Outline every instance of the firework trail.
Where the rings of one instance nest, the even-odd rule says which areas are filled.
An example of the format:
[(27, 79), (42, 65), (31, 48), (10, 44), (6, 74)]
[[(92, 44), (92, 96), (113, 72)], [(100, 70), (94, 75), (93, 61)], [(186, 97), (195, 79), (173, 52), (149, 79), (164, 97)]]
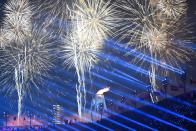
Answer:
[(20, 56), (17, 57), (19, 57), (19, 61), (17, 67), (15, 69), (15, 75), (14, 73), (15, 77), (15, 84), (18, 96), (18, 117), (20, 117), (22, 110), (22, 101), (24, 94), (23, 86), (24, 82), (24, 68), (22, 66), (25, 64), (21, 63)]
[[(124, 1), (119, 1), (119, 8), (123, 9), (122, 10), (122, 14), (124, 14), (125, 20), (126, 21), (122, 22), (121, 29), (116, 33), (121, 35), (121, 38), (118, 40), (128, 39), (128, 45), (133, 46), (137, 49), (136, 50), (144, 51), (145, 53), (143, 54), (147, 53), (148, 49), (150, 50), (152, 56), (152, 54), (153, 50), (150, 49), (154, 49), (156, 50), (157, 49), (153, 47), (153, 43), (156, 47), (156, 41), (151, 42), (150, 40), (153, 40), (153, 34), (157, 35), (155, 34), (157, 33), (152, 31), (154, 28), (152, 27), (158, 27), (158, 23), (156, 23), (154, 17), (156, 16), (157, 12), (155, 8), (151, 7), (148, 0), (122, 0)], [(156, 77), (154, 67), (155, 66), (151, 65), (151, 71), (149, 75), (150, 81), (153, 86), (154, 89), (156, 85)], [(147, 31), (151, 30), (152, 32), (152, 33)], [(143, 57), (141, 55), (141, 62)], [(155, 39), (156, 37), (156, 36), (154, 37)]]
[(115, 17), (115, 16), (117, 12), (115, 10), (115, 6), (111, 5), (110, 1), (106, 2), (106, 3), (101, 0), (83, 0), (85, 1), (76, 2), (74, 6), (74, 8), (72, 12), (73, 14), (71, 17), (72, 24), (72, 28), (70, 32), (65, 38), (64, 41), (65, 45), (63, 47), (64, 56), (65, 60), (65, 64), (69, 66), (70, 67), (75, 67), (77, 73), (78, 79), (78, 84), (80, 84), (76, 86), (77, 95), (78, 111), (79, 116), (82, 117), (82, 113), (86, 112), (85, 111), (86, 103), (86, 95), (85, 78), (85, 74), (88, 70), (89, 73), (94, 64), (98, 62), (99, 59), (97, 55), (101, 50), (105, 39), (109, 36), (113, 35), (112, 31), (115, 27), (116, 22)]
[[(19, 114), (20, 116), (22, 107), (21, 108), (22, 103), (21, 103), (26, 91), (29, 91), (31, 87), (39, 89), (39, 88), (40, 87), (36, 86), (41, 84), (43, 79), (42, 78), (43, 76), (47, 76), (49, 70), (53, 65), (52, 63), (54, 59), (52, 54), (53, 50), (52, 45), (54, 45), (55, 41), (55, 39), (49, 34), (47, 34), (40, 29), (33, 27), (36, 28), (32, 30), (31, 35), (25, 39), (23, 43), (18, 44), (14, 42), (10, 43), (9, 46), (5, 46), (1, 51), (2, 56), (0, 60), (2, 64), (1, 65), (0, 67), (2, 71), (0, 76), (1, 78), (1, 85), (4, 86), (12, 88), (14, 86), (15, 86), (18, 94), (18, 116)], [(11, 84), (15, 82), (15, 85)]]
[(76, 38), (77, 36), (77, 34), (75, 34), (75, 35), (67, 37), (64, 42), (67, 43), (63, 48), (63, 50), (65, 54), (64, 56), (66, 60), (65, 63), (66, 64), (69, 66), (71, 66), (75, 67), (77, 73), (79, 86), (78, 84), (76, 87), (77, 94), (78, 112), (79, 116), (83, 115), (82, 114), (83, 107), (85, 107), (86, 102), (86, 98), (85, 79), (85, 72), (90, 70), (94, 64), (98, 61), (98, 58), (96, 54), (97, 52), (98, 54), (101, 50), (101, 43), (97, 44), (93, 43), (93, 44), (89, 42), (81, 43), (81, 41)]
[[(138, 50), (142, 52), (149, 53), (154, 60), (152, 62), (150, 66), (150, 71), (149, 76), (152, 87), (152, 93), (158, 90), (156, 79), (157, 67), (158, 65), (153, 64), (155, 60), (160, 60), (162, 65), (169, 64), (175, 66), (179, 66), (179, 62), (184, 62), (190, 58), (188, 56), (191, 52), (185, 47), (185, 43), (190, 42), (191, 38), (188, 38), (184, 32), (190, 32), (187, 24), (185, 20), (186, 17), (182, 17), (185, 19), (178, 18), (178, 20), (169, 21), (169, 25), (167, 20), (162, 21), (161, 17), (163, 12), (151, 5), (150, 1), (146, 0), (124, 0), (119, 3), (119, 7), (124, 11), (122, 11), (125, 17), (126, 16), (125, 22), (122, 25), (122, 27), (118, 34), (121, 34), (121, 39), (125, 39), (125, 38), (129, 40), (128, 45), (133, 46)], [(177, 15), (179, 14), (172, 13), (172, 15)], [(142, 55), (140, 61), (142, 61), (143, 56)], [(155, 101), (153, 97), (152, 101), (155, 102)]]
[[(18, 44), (24, 43), (23, 42), (27, 36), (29, 36), (31, 32), (31, 19), (32, 9), (30, 5), (29, 4), (28, 0), (9, 0), (7, 4), (5, 6), (5, 11), (4, 9), (5, 15), (5, 19), (3, 25), (3, 30), (7, 32), (6, 33), (4, 36), (1, 37), (5, 37), (3, 38), (9, 42), (7, 43), (14, 42)], [(19, 83), (17, 82), (20, 82), (20, 77), (24, 76), (23, 75), (23, 71), (20, 70), (21, 68), (20, 62), (19, 64), (15, 69), (15, 85), (18, 95), (18, 117), (20, 116), (21, 112), (21, 108), (23, 92), (22, 85)], [(18, 75), (22, 75), (23, 76), (18, 76)]]
[[(6, 17), (4, 21), (4, 27), (1, 31), (1, 35), (0, 37), (2, 47), (0, 51), (1, 51), (1, 57), (0, 61), (2, 63), (0, 67), (2, 71), (0, 77), (1, 79), (0, 84), (4, 87), (8, 87), (12, 89), (14, 85), (16, 89), (18, 94), (18, 116), (20, 116), (22, 109), (22, 101), (23, 97), (28, 90), (32, 87), (39, 88), (37, 85), (42, 81), (41, 76), (47, 75), (47, 71), (52, 67), (52, 46), (55, 40), (49, 33), (42, 31), (46, 27), (40, 25), (32, 24), (31, 19), (33, 14), (32, 9), (27, 0), (11, 0), (6, 4), (5, 9), (5, 15)], [(8, 32), (3, 35), (3, 31)], [(7, 41), (5, 45), (5, 40)]]

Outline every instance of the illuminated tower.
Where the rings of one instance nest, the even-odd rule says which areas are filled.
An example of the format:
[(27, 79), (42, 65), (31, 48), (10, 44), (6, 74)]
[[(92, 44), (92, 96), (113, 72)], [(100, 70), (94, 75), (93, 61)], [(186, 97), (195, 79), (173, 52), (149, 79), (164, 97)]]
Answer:
[(61, 120), (62, 116), (62, 109), (60, 105), (53, 105), (53, 123), (56, 124), (62, 124)]

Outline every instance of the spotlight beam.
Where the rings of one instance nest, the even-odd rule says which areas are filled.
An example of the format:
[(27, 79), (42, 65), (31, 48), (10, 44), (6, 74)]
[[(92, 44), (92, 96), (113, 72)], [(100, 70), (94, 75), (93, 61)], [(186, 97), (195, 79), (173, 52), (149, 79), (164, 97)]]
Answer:
[[(163, 111), (170, 114), (178, 117), (184, 119), (193, 123), (196, 123), (196, 120), (191, 119), (187, 117), (171, 111), (162, 107), (156, 105), (148, 102), (144, 100), (139, 99), (138, 97), (133, 97), (135, 96), (128, 95), (125, 93), (121, 92), (117, 90), (111, 90), (111, 91), (113, 94), (125, 96), (130, 99), (138, 102), (145, 105), (155, 108), (155, 109)], [(116, 93), (117, 92), (119, 93)]]
[[(146, 125), (141, 123), (134, 120), (130, 120), (130, 122), (132, 122), (136, 124), (141, 125), (146, 128), (150, 128), (151, 130), (151, 127), (149, 127)], [(69, 77), (74, 77), (71, 75), (72, 74), (67, 72), (65, 73), (69, 75)], [(88, 93), (93, 95), (93, 93), (89, 91), (87, 91)], [(69, 83), (70, 88), (72, 88), (74, 87), (70, 84)], [(85, 80), (88, 82), (89, 84), (89, 80)], [(68, 94), (71, 98), (72, 98), (70, 94)], [(96, 85), (98, 84), (97, 82)], [(122, 116), (121, 118), (123, 118)], [(128, 117), (127, 119), (129, 119)], [(59, 73), (60, 73), (60, 72), (59, 71)], [(59, 82), (58, 81), (58, 83), (59, 83)], [(100, 85), (99, 84), (99, 86), (100, 86)], [(125, 116), (124, 115), (124, 117), (125, 117)]]
[(181, 70), (165, 63), (163, 63), (160, 61), (156, 60), (149, 56), (137, 51), (134, 49), (129, 47), (129, 48), (122, 45), (117, 44), (113, 45), (112, 43), (114, 42), (110, 40), (111, 41), (107, 42), (107, 46), (108, 46), (119, 51), (121, 51), (121, 52), (126, 54), (127, 55), (131, 55), (136, 57), (145, 61), (147, 61), (151, 63), (164, 68), (168, 70), (170, 70), (176, 73), (181, 74), (185, 72)]
[[(98, 54), (100, 58), (106, 59), (110, 59), (109, 60), (122, 66), (128, 68), (137, 72), (137, 71), (147, 76), (149, 76), (149, 71), (146, 70), (136, 66), (127, 62), (122, 60), (119, 58), (115, 56), (113, 56), (109, 54), (104, 53), (100, 53)], [(156, 74), (156, 79), (160, 80), (160, 81), (164, 80), (164, 77), (158, 76)]]
[[(155, 105), (140, 99), (136, 97), (136, 98), (133, 96), (128, 95), (124, 93), (120, 92), (116, 90), (114, 91), (113, 89), (111, 92), (116, 95), (121, 96), (119, 95), (126, 96), (128, 98), (143, 104), (149, 104), (149, 106), (151, 106), (156, 109), (158, 108), (156, 107), (159, 107)], [(171, 123), (156, 117), (157, 116), (155, 116), (149, 114), (145, 115), (145, 116), (156, 120), (167, 125), (169, 125), (176, 128), (181, 130), (185, 130), (186, 129), (180, 128), (181, 127), (175, 125)], [(174, 113), (173, 111), (173, 113), (170, 111), (161, 107), (157, 109), (159, 110), (161, 110), (165, 112), (176, 116), (177, 113)], [(182, 115), (177, 115), (178, 117), (188, 120), (190, 120), (195, 123), (195, 121)], [(144, 114), (144, 112), (143, 112), (139, 110), (139, 111), (135, 111), (140, 114)], [(105, 98), (108, 100), (115, 100), (113, 99), (109, 99)], [(87, 79), (85, 80), (89, 82)], [(101, 89), (100, 85), (99, 88)], [(87, 92), (91, 93), (88, 91), (87, 91)], [(96, 84), (97, 86), (97, 81)], [(125, 104), (124, 107), (126, 106)], [(130, 107), (132, 108), (134, 107)], [(136, 110), (138, 109), (136, 109), (134, 108)]]

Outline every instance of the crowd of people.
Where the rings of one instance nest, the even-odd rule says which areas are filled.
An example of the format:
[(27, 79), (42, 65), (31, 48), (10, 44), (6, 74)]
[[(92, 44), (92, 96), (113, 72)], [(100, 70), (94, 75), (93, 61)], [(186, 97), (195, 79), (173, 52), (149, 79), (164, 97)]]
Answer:
[(15, 126), (11, 127), (13, 126), (7, 126), (9, 127), (3, 126), (5, 127), (1, 127), (0, 130), (3, 131), (23, 131), (24, 130), (25, 131), (30, 130), (28, 131), (33, 130), (43, 130), (49, 128), (46, 126), (30, 126), (32, 127), (28, 126), (14, 127)]

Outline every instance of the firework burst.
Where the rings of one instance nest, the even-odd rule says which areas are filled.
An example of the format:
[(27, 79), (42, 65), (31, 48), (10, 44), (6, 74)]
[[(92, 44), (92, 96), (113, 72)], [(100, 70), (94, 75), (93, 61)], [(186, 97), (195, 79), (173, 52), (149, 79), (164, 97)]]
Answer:
[(167, 63), (175, 66), (179, 66), (179, 64), (175, 63), (174, 59), (176, 59), (181, 62), (183, 62), (190, 59), (189, 58), (187, 55), (189, 54), (188, 48), (186, 51), (186, 47), (185, 44), (191, 42), (191, 37), (188, 37), (187, 34), (185, 34), (183, 33), (188, 31), (190, 33), (189, 29), (190, 29), (187, 25), (186, 21), (181, 20), (180, 22), (176, 21), (174, 21), (172, 22), (172, 26), (166, 26), (168, 25), (162, 26), (145, 27), (142, 31), (138, 32), (137, 36), (133, 41), (137, 43), (138, 44), (140, 48), (145, 48), (150, 50), (150, 51), (155, 53), (158, 54), (161, 61), (165, 61)]
[[(162, 60), (169, 64), (171, 64), (177, 66), (177, 62), (175, 65), (174, 62), (174, 58), (173, 56), (177, 57), (176, 59), (181, 61), (182, 62), (188, 60), (187, 53), (188, 55), (188, 51), (185, 50), (185, 45), (181, 43), (187, 43), (191, 42), (191, 37), (187, 37), (189, 36), (183, 32), (191, 33), (189, 29), (192, 27), (188, 24), (187, 25), (186, 16), (178, 20), (169, 22), (170, 26), (165, 20), (164, 22), (159, 20), (159, 16), (157, 16), (157, 10), (150, 6), (149, 2), (147, 2), (147, 1), (142, 3), (138, 0), (125, 0), (121, 5), (122, 9), (124, 9), (127, 15), (126, 20), (127, 20), (124, 24), (124, 29), (120, 33), (122, 37), (122, 38), (126, 38), (129, 40), (128, 44), (132, 46), (134, 44), (137, 49), (138, 50), (145, 51), (145, 49), (160, 56)], [(126, 12), (130, 12), (129, 15)], [(168, 59), (166, 60), (163, 59)]]
[[(165, 21), (160, 20), (160, 13), (158, 9), (151, 5), (149, 0), (142, 0), (144, 1), (136, 0), (123, 0), (123, 2), (121, 1), (119, 5), (122, 9), (126, 17), (123, 27), (120, 31), (121, 39), (129, 39), (128, 45), (132, 46), (141, 52), (150, 53), (152, 59), (156, 60), (160, 60), (161, 65), (169, 64), (175, 66), (180, 67), (180, 62), (184, 62), (189, 60), (188, 54), (189, 55), (191, 51), (187, 49), (185, 45), (186, 43), (191, 41), (191, 38), (187, 37), (184, 32), (189, 32), (189, 26), (185, 20), (187, 18), (182, 19), (178, 19), (171, 21)], [(156, 82), (156, 77), (157, 69), (158, 65), (151, 63), (150, 68), (150, 72), (149, 77), (154, 91), (159, 90)], [(140, 61), (143, 61), (143, 57), (142, 55)]]
[[(124, 0), (118, 2), (118, 7), (119, 7), (122, 18), (121, 18), (122, 20), (119, 25), (120, 29), (117, 31), (116, 35), (120, 35), (120, 39), (118, 40), (127, 39), (127, 38), (129, 39), (135, 36), (136, 35), (137, 37), (138, 31), (139, 31), (143, 30), (144, 26), (152, 26), (152, 24), (155, 24), (154, 20), (154, 16), (155, 18), (157, 12), (155, 8), (151, 7), (148, 0)], [(134, 41), (130, 41), (130, 43), (132, 42)]]
[[(7, 4), (5, 6), (5, 11), (4, 9), (5, 15), (5, 19), (3, 24), (5, 29), (8, 31), (9, 37), (7, 37), (10, 41), (14, 40), (16, 41), (21, 41), (25, 39), (28, 35), (30, 35), (31, 30), (32, 26), (31, 25), (32, 8), (29, 3), (28, 0), (9, 0)], [(19, 43), (21, 42), (17, 42)]]
[(32, 87), (39, 89), (37, 85), (42, 83), (42, 76), (47, 76), (47, 72), (52, 66), (53, 57), (52, 56), (52, 46), (55, 41), (51, 35), (46, 33), (47, 32), (42, 32), (42, 30), (35, 27), (34, 28), (31, 32), (31, 36), (29, 36), (23, 40), (23, 42), (19, 44), (15, 42), (14, 41), (10, 43), (2, 49), (1, 50), (1, 64), (0, 69), (1, 67), (1, 73), (0, 77), (1, 79), (0, 83), (2, 87), (10, 87), (9, 91), (13, 89), (13, 85), (16, 89), (18, 94), (18, 114), (20, 117), (21, 111), (22, 99), (25, 94), (25, 92), (29, 90), (31, 86)]
[(78, 27), (77, 29), (78, 35), (80, 40), (85, 41), (90, 40), (92, 43), (92, 39), (95, 43), (99, 43), (108, 38), (108, 36), (113, 36), (114, 34), (114, 30), (116, 26), (117, 22), (118, 19), (114, 16), (117, 16), (118, 12), (117, 13), (116, 8), (113, 3), (112, 5), (111, 2), (112, 1), (105, 2), (102, 0), (94, 0), (96, 1), (89, 0), (85, 0), (81, 2), (78, 3), (80, 4), (75, 4), (73, 13), (74, 13), (73, 17), (71, 19), (78, 22), (76, 23)]
[(101, 0), (95, 1), (97, 0), (83, 0), (85, 1), (75, 3), (74, 8), (73, 12), (72, 10), (73, 15), (71, 17), (72, 24), (72, 28), (69, 34), (65, 37), (64, 42), (65, 44), (63, 48), (64, 56), (65, 60), (65, 64), (69, 66), (70, 67), (75, 67), (78, 77), (78, 81), (79, 85), (76, 86), (77, 95), (78, 111), (79, 116), (81, 117), (86, 105), (86, 100), (85, 77), (85, 72), (90, 72), (91, 69), (95, 63), (99, 61), (97, 54), (101, 51), (104, 41), (108, 36), (112, 36), (113, 34), (112, 30), (115, 28), (116, 21), (115, 17), (116, 13), (115, 6), (112, 5), (109, 1), (105, 3), (105, 2)]
[[(23, 78), (22, 79), (19, 77), (23, 77), (24, 72), (25, 70), (22, 69), (20, 60), (20, 54), (19, 55), (17, 51), (15, 53), (15, 47), (9, 45), (9, 47), (14, 53), (10, 54), (3, 55), (5, 52), (3, 51), (7, 51), (8, 44), (14, 43), (19, 45), (23, 43), (26, 38), (26, 37), (31, 36), (31, 28), (32, 30), (31, 23), (31, 13), (32, 15), (31, 7), (28, 0), (9, 0), (7, 4), (5, 6), (5, 17), (3, 25), (3, 30), (1, 30), (1, 34), (3, 38), (4, 41), (1, 38), (1, 42), (4, 42), (1, 59), (2, 65), (0, 66), (4, 68), (1, 70), (7, 69), (9, 69), (4, 72), (1, 72), (1, 84), (5, 85), (8, 81), (11, 76), (8, 76), (15, 72), (14, 76), (15, 80), (14, 83), (16, 83), (15, 86), (16, 89), (18, 94), (18, 117), (20, 116), (21, 112), (21, 104), (23, 96), (23, 87), (20, 82), (24, 83), (23, 82)], [(19, 58), (19, 59), (10, 59), (6, 58), (10, 55), (12, 55), (17, 54), (17, 57)], [(13, 69), (9, 68), (9, 67), (14, 65), (13, 61), (18, 62), (18, 65)], [(3, 36), (2, 31), (6, 32)], [(7, 59), (7, 61), (3, 60)], [(21, 75), (23, 76), (18, 76)]]
[(65, 54), (63, 57), (66, 59), (65, 64), (70, 67), (75, 67), (77, 73), (78, 79), (78, 84), (80, 84), (76, 86), (77, 95), (78, 109), (79, 116), (83, 115), (82, 114), (82, 110), (83, 112), (85, 107), (86, 102), (86, 98), (85, 79), (85, 72), (90, 71), (93, 65), (99, 60), (97, 54), (98, 53), (101, 51), (101, 43), (96, 44), (94, 43), (89, 42), (81, 43), (77, 38), (76, 39), (77, 35), (72, 35), (74, 36), (70, 36), (63, 41), (67, 44), (63, 47), (63, 51)]
[(158, 9), (159, 9), (161, 14), (166, 15), (166, 19), (168, 16), (168, 18), (173, 19), (175, 20), (179, 18), (184, 14), (186, 13), (187, 9), (187, 5), (186, 1), (188, 0), (159, 0), (157, 4)]

